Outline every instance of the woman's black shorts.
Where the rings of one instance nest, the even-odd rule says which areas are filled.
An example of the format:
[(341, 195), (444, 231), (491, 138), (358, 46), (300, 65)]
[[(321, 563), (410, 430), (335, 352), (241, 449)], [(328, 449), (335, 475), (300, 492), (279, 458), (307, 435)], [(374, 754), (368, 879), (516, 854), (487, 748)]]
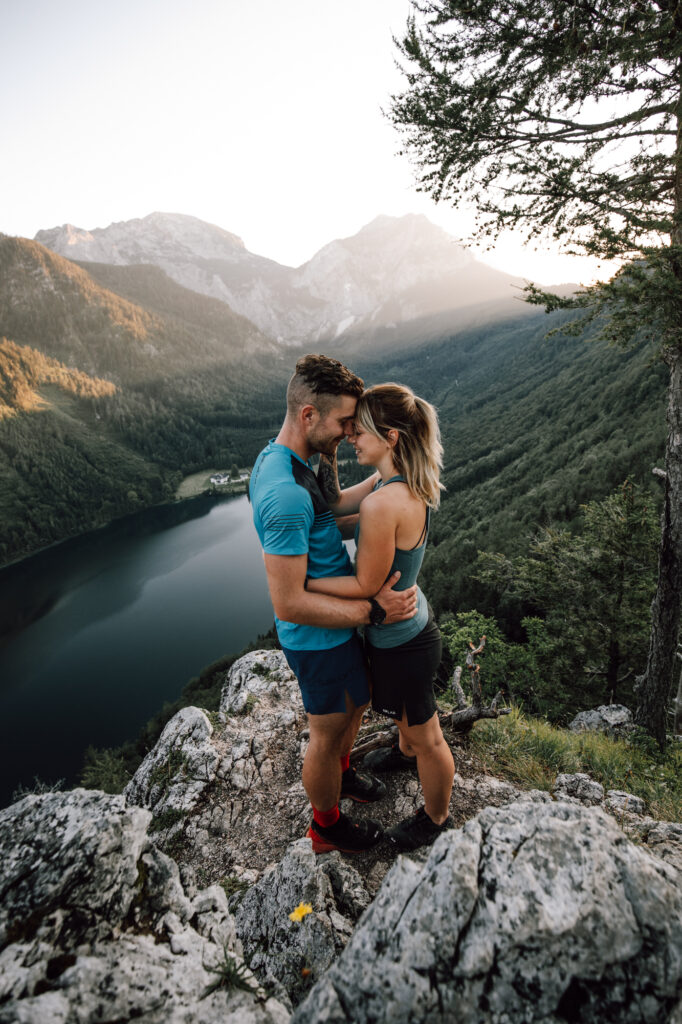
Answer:
[(408, 726), (421, 725), (428, 721), (437, 710), (433, 689), (433, 680), (441, 660), (443, 641), (430, 609), (429, 619), (423, 630), (412, 639), (401, 645), (390, 648), (376, 648), (366, 642), (366, 649), (372, 682), (372, 708), (377, 712), (400, 721), (406, 713)]

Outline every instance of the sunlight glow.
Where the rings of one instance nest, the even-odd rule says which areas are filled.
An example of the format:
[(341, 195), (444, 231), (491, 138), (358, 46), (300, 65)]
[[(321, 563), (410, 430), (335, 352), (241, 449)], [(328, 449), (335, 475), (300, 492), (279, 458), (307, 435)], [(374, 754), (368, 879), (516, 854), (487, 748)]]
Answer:
[[(382, 113), (392, 93), (402, 88), (392, 37), (403, 32), (410, 6), (407, 0), (349, 0), (341, 5), (302, 0), (284, 6), (276, 0), (255, 0), (249, 5), (217, 0), (125, 0), (107, 8), (83, 0), (28, 0), (3, 7), (0, 17), (4, 54), (0, 74), (4, 102), (0, 110), (0, 132), (6, 157), (0, 169), (0, 193), (5, 199), (0, 232), (31, 237), (39, 230), (69, 223), (88, 230), (160, 211), (190, 214), (241, 236), (249, 250), (296, 267), (330, 241), (351, 235), (380, 214), (422, 213), (458, 239), (467, 235), (467, 215), (438, 205), (416, 192), (407, 159), (398, 157), (399, 139)], [(520, 247), (518, 239), (504, 238), (492, 252), (474, 251), (490, 265), (546, 283), (590, 280), (613, 271), (594, 262), (561, 255), (552, 244), (538, 252)]]

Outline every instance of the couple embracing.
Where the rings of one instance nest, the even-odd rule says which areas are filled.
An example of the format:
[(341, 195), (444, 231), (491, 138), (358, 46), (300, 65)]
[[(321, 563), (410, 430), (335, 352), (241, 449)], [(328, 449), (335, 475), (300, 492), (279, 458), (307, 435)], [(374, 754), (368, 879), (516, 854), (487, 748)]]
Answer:
[[(441, 487), (439, 477), (442, 451), (435, 409), (404, 386), (386, 383), (364, 390), (363, 381), (338, 361), (319, 354), (300, 358), (287, 389), (287, 414), (278, 436), (259, 454), (248, 485), (255, 526), (260, 538), (279, 639), (288, 663), (298, 680), (308, 718), (310, 739), (303, 766), (303, 782), (314, 816), (308, 833), (316, 853), (337, 849), (350, 854), (369, 849), (385, 837), (402, 850), (427, 845), (452, 824), (448, 811), (454, 773), (453, 757), (439, 727), (432, 682), (441, 658), (441, 637), (425, 597), (416, 585), (427, 542), (431, 510), (438, 507)], [(386, 830), (373, 820), (354, 821), (338, 809), (342, 796), (364, 803), (382, 799), (386, 792), (384, 782), (349, 765), (350, 752), (370, 697), (374, 710), (395, 720), (400, 742), (367, 756), (374, 773), (417, 767), (425, 804), (414, 816)], [(341, 491), (336, 471), (336, 448), (345, 437), (354, 448), (358, 463), (376, 470), (367, 480)], [(342, 538), (356, 538), (357, 554), (355, 572)], [(309, 464), (312, 455), (321, 455), (317, 475)]]

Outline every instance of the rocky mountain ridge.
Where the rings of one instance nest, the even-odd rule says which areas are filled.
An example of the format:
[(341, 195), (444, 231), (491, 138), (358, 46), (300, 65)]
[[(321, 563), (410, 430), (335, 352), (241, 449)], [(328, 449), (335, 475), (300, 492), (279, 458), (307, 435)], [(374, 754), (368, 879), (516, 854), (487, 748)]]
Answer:
[[(155, 212), (147, 217), (88, 231), (69, 225), (37, 232), (35, 240), (71, 260), (119, 265), (154, 264), (183, 286), (221, 300), (282, 345), (308, 345), (365, 335), (446, 314), (460, 323), (489, 322), (511, 312), (520, 313), (513, 288), (523, 285), (522, 279), (495, 270), (476, 260), (449, 235), (419, 214), (396, 218), (380, 216), (351, 237), (332, 241), (299, 268), (288, 267), (249, 252), (239, 237), (190, 216)], [(429, 330), (424, 323), (417, 331)]]
[[(394, 859), (390, 852), (348, 859), (334, 853), (316, 857), (301, 831), (300, 756), (306, 741), (304, 717), (293, 679), (280, 651), (255, 651), (236, 662), (225, 678), (219, 713), (187, 707), (171, 721), (122, 797), (82, 790), (26, 797), (0, 813), (0, 1024), (89, 1024), (94, 1020), (167, 1024), (229, 1020), (251, 1024), (384, 1022), (444, 1024), (457, 1020), (504, 1024), (614, 1021), (626, 1024), (678, 1024), (682, 1018), (682, 825), (654, 821), (611, 799), (585, 776), (560, 776), (553, 796), (468, 773), (466, 756), (460, 749), (452, 808), (461, 827), (442, 835), (431, 849)], [(399, 816), (418, 799), (418, 784), (403, 772), (393, 783), (383, 814)], [(281, 844), (262, 851), (261, 822)], [(277, 794), (296, 804), (293, 816), (284, 813)]]

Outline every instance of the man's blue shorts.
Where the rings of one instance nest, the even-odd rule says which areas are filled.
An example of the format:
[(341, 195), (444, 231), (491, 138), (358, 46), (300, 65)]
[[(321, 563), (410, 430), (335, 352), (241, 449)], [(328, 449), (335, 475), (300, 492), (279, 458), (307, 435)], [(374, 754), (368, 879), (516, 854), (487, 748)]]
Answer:
[(317, 715), (346, 712), (346, 691), (356, 707), (364, 706), (371, 698), (362, 644), (356, 632), (348, 641), (335, 647), (322, 650), (294, 650), (282, 648), (288, 663), (298, 680), (306, 713)]

